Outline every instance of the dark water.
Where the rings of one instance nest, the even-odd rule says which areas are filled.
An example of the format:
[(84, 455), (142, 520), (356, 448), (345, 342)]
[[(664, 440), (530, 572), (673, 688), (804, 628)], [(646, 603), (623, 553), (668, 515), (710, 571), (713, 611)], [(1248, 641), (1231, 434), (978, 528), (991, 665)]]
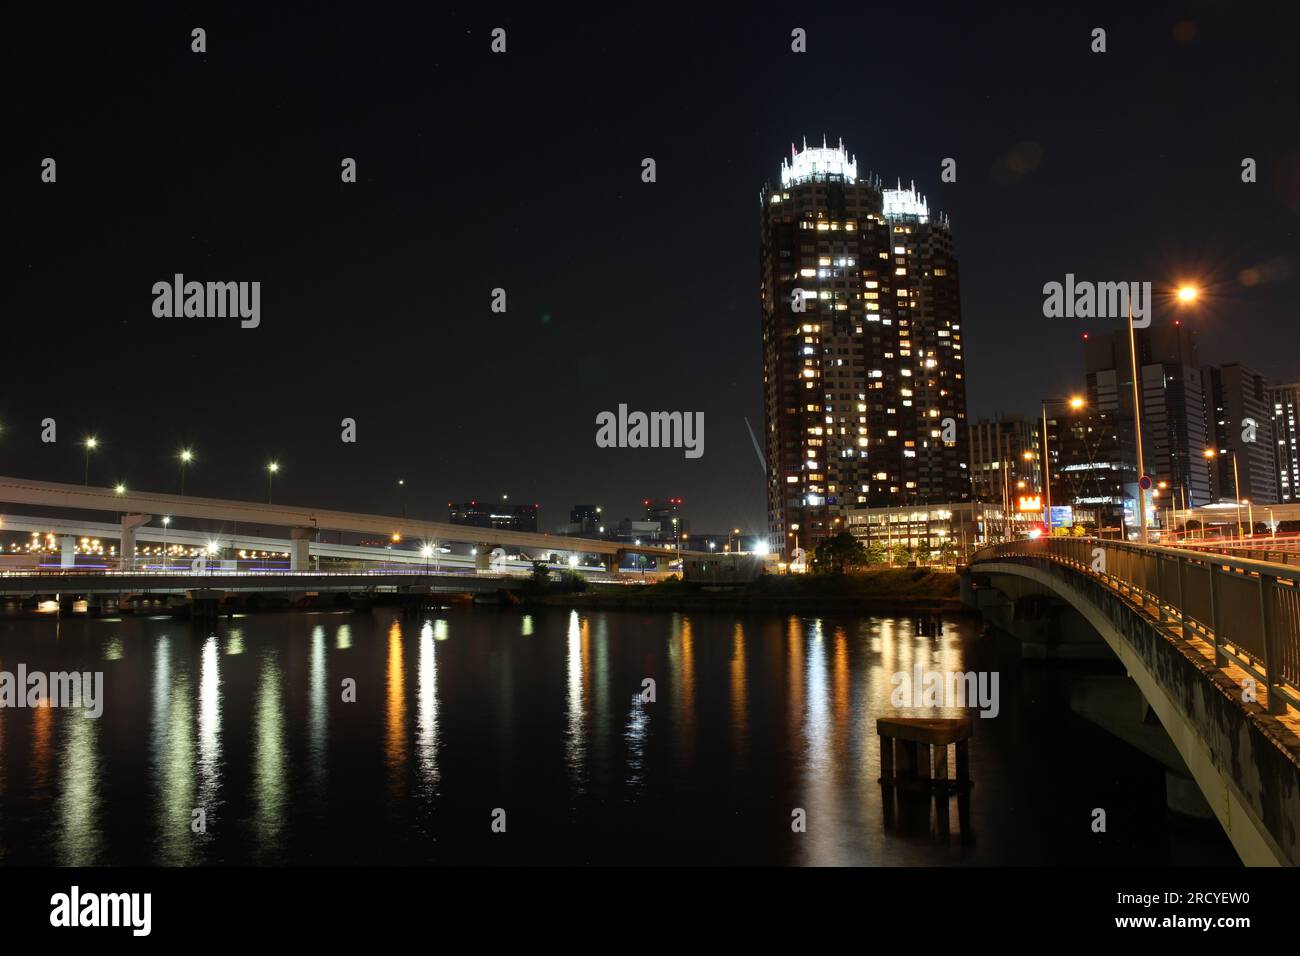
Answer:
[[(1069, 711), (1069, 682), (1082, 668), (1022, 663), (1013, 639), (980, 634), (979, 623), (960, 617), (916, 621), (885, 617), (576, 612), (478, 607), (402, 617), (393, 612), (260, 615), (204, 626), (164, 619), (0, 620), (0, 670), (103, 670), (106, 701), (101, 719), (52, 708), (0, 710), (0, 860), (7, 864), (246, 863), (776, 863), (781, 864), (1234, 863), (1236, 859), (1217, 825), (1185, 823), (1165, 810), (1163, 769)], [(920, 662), (927, 670), (998, 670), (1001, 713), (976, 722), (970, 755), (975, 786), (967, 804), (910, 796), (887, 806), (880, 785), (876, 716), (891, 714), (891, 676)], [(1106, 808), (1108, 832), (1096, 835), (1090, 825), (1092, 808)], [(656, 681), (656, 702), (638, 699), (646, 677)], [(806, 810), (807, 833), (792, 832), (794, 809)], [(195, 808), (206, 814), (206, 834), (190, 830)], [(347, 678), (356, 680), (356, 703), (341, 700)], [(505, 810), (505, 834), (491, 831), (496, 808)]]

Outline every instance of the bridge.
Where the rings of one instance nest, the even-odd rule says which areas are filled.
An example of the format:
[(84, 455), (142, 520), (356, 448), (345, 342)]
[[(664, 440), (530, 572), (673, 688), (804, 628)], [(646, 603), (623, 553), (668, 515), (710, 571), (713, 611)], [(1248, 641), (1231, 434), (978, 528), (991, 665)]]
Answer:
[(1300, 864), (1300, 632), (1300, 567), (1217, 553), (1088, 538), (1045, 538), (992, 545), (973, 554), (963, 582), (963, 598), (985, 611), (996, 602), (1050, 603), (1074, 609), (1120, 660), (1244, 862), (1248, 864)]
[[(615, 568), (628, 553), (667, 558), (698, 553), (661, 545), (629, 545), (623, 542), (504, 530), (423, 520), (295, 506), (134, 491), (0, 477), (0, 502), (69, 511), (111, 513), (122, 517), (114, 527), (124, 570), (134, 567), (136, 539), (161, 540), (165, 534), (155, 528), (143, 532), (157, 516), (183, 517), (218, 523), (224, 528), (242, 525), (287, 529), (283, 537), (258, 536), (255, 548), (273, 547), (290, 553), (290, 571), (308, 571), (314, 544), (320, 546), (320, 531), (350, 532), (436, 544), (461, 543), (475, 546), (475, 568), (489, 570), (492, 550), (496, 545), (540, 554), (558, 552), (574, 555), (606, 555)], [(328, 548), (316, 547), (316, 554), (324, 555)], [(226, 535), (222, 539), (238, 539), (238, 535)]]

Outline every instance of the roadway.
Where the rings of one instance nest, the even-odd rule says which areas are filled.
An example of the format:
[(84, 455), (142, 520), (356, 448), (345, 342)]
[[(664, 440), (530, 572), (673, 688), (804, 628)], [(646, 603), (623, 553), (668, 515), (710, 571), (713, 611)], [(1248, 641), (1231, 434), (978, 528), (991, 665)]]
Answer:
[[(180, 517), (222, 522), (299, 529), (327, 530), (371, 534), (389, 538), (395, 534), (406, 540), (497, 545), (527, 551), (555, 551), (616, 556), (631, 553), (656, 556), (677, 555), (677, 548), (526, 532), (508, 531), (408, 518), (338, 511), (285, 504), (266, 504), (235, 500), (206, 498), (127, 490), (119, 494), (115, 489), (47, 482), (0, 476), (0, 502), (81, 511)], [(683, 556), (700, 553), (683, 551)]]

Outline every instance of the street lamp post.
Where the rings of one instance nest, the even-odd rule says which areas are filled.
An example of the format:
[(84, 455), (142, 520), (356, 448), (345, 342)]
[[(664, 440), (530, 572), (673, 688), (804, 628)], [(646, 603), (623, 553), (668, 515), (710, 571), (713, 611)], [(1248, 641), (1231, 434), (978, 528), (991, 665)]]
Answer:
[[(1142, 543), (1149, 543), (1148, 527), (1146, 507), (1146, 491), (1142, 486), (1142, 481), (1145, 475), (1141, 422), (1141, 394), (1136, 357), (1135, 336), (1133, 317), (1133, 306), (1131, 296), (1128, 303), (1128, 334), (1130, 350), (1134, 423), (1138, 480), (1138, 502), (1140, 537)], [(1196, 300), (1200, 292), (1194, 287), (1182, 286), (1176, 291), (1177, 298), (1180, 302), (1189, 303)]]
[(1068, 403), (1069, 407), (1076, 410), (1083, 407), (1085, 401), (1078, 396), (1067, 399), (1042, 399), (1042, 437), (1043, 459), (1041, 468), (1042, 472), (1046, 507), (1044, 512), (1045, 520), (1046, 536), (1050, 538), (1052, 534), (1050, 469), (1050, 455), (1047, 419), (1047, 407), (1049, 402), (1056, 403)]
[[(1237, 538), (1241, 539), (1243, 535), (1241, 516), (1241, 503), (1237, 457), (1235, 449), (1229, 449), (1233, 462), (1234, 496), (1236, 504), (1237, 522)], [(1221, 453), (1215, 449), (1207, 449), (1204, 456), (1208, 459), (1214, 458)]]
[(167, 533), (171, 520), (171, 516), (164, 516), (162, 520), (164, 529), (163, 554), (163, 568), (164, 572), (169, 571), (169, 564), (167, 538)]
[(1130, 349), (1133, 406), (1138, 480), (1138, 503), (1140, 539), (1143, 544), (1148, 543), (1148, 536), (1146, 506), (1146, 492), (1141, 483), (1145, 475), (1141, 423), (1141, 402), (1137, 368), (1132, 303), (1132, 297), (1129, 297), (1128, 310), (1128, 334)]
[(97, 439), (92, 436), (86, 438), (84, 442), (85, 452), (85, 462), (84, 485), (88, 486), (90, 453), (97, 448)]
[(193, 452), (189, 449), (184, 449), (179, 453), (180, 469), (180, 495), (185, 496), (185, 483), (186, 467), (193, 459)]

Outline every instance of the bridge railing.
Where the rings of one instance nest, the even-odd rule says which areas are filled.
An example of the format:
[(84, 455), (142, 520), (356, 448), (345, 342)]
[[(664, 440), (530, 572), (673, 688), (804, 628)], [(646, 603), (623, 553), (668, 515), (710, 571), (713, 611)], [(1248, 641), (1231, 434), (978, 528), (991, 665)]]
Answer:
[(1185, 637), (1196, 635), (1213, 645), (1216, 665), (1224, 668), (1231, 660), (1266, 685), (1269, 712), (1282, 713), (1287, 703), (1300, 708), (1300, 568), (1213, 552), (1195, 551), (1092, 538), (1045, 538), (995, 544), (974, 553), (970, 565), (977, 569), (981, 562), (1021, 558), (1048, 559), (1102, 579), (1118, 589), (1132, 593), (1158, 614), (1160, 621), (1179, 625)]

